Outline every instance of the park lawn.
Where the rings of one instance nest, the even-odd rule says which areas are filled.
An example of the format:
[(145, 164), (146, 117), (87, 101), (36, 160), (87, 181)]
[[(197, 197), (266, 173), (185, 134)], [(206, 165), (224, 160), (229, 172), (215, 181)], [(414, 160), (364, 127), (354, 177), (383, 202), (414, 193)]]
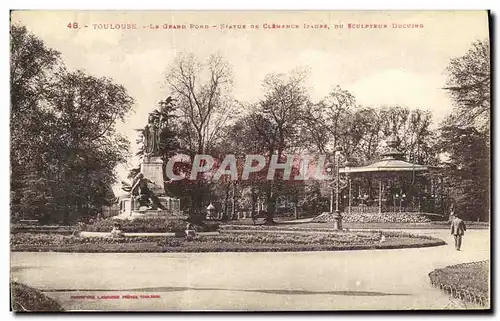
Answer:
[(13, 311), (18, 312), (57, 312), (64, 311), (60, 305), (57, 302), (46, 296), (40, 291), (25, 285), (15, 282), (11, 282), (11, 306)]

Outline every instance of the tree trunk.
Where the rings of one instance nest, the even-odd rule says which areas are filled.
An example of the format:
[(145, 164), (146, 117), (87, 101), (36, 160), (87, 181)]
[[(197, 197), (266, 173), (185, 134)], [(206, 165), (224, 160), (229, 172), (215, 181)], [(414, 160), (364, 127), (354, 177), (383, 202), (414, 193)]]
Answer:
[(231, 216), (231, 220), (233, 220), (235, 219), (235, 215), (236, 209), (235, 211), (236, 200), (235, 202), (236, 194), (236, 183), (232, 182), (232, 188), (233, 186), (232, 193), (232, 201)]
[(255, 192), (255, 187), (252, 181), (251, 188), (251, 211), (250, 215), (254, 224), (255, 224), (256, 220), (256, 202), (257, 196)]

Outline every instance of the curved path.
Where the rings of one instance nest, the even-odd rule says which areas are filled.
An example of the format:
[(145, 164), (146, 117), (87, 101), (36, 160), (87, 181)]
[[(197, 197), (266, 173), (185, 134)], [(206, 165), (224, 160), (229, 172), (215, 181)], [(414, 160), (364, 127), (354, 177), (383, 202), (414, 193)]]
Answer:
[(489, 230), (472, 230), (467, 232), (462, 251), (455, 251), (448, 230), (410, 230), (416, 234), (426, 234), (441, 238), (450, 244), (444, 246), (416, 249), (361, 251), (279, 253), (165, 253), (103, 254), (67, 253), (35, 253), (11, 252), (12, 279), (42, 290), (68, 310), (251, 310), (367, 310), (382, 309), (389, 310), (474, 308), (454, 300), (429, 284), (428, 273), (434, 269), (454, 264), (489, 259)]

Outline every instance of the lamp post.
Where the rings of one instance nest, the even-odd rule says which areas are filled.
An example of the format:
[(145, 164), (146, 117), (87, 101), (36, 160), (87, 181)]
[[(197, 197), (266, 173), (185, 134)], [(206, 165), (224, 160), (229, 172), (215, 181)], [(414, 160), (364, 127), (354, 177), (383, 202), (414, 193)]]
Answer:
[(342, 152), (342, 148), (339, 146), (335, 148), (335, 157), (336, 185), (336, 206), (334, 218), (334, 229), (337, 230), (342, 230), (342, 216), (339, 209), (339, 189), (340, 185), (339, 174), (339, 166), (340, 156)]
[[(334, 192), (333, 179), (330, 183), (330, 211), (328, 212), (333, 213), (334, 196)], [(326, 167), (326, 172), (330, 175), (332, 175), (332, 169), (333, 168), (329, 167), (327, 169)]]
[[(340, 188), (339, 173), (339, 160), (342, 149), (341, 147), (336, 147), (334, 157), (334, 166), (332, 167), (330, 166), (326, 168), (326, 172), (331, 175), (332, 179), (332, 183), (334, 183), (335, 187), (331, 183), (330, 196), (330, 212), (333, 216), (334, 222), (333, 220), (335, 230), (342, 230), (342, 216), (339, 209), (339, 192)], [(333, 209), (334, 197), (335, 193), (335, 212)]]

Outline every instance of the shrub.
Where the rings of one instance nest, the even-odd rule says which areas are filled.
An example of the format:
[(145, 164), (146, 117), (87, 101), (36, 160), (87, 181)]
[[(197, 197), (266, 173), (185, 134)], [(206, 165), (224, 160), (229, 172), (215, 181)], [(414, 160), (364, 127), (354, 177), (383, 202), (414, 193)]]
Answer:
[(219, 230), (220, 226), (218, 223), (205, 222), (201, 221), (193, 224), (196, 231), (199, 232), (214, 232)]
[(182, 220), (169, 220), (166, 225), (166, 227), (165, 231), (170, 232), (181, 232), (185, 231), (187, 223), (188, 222), (186, 222)]
[[(381, 213), (342, 213), (343, 218), (343, 222), (348, 223), (421, 223), (432, 222), (424, 213), (404, 212), (400, 213), (398, 212), (394, 213), (390, 212), (385, 212)], [(323, 213), (312, 220), (312, 222), (334, 222), (334, 215), (331, 213)]]
[[(155, 218), (128, 220), (118, 220), (110, 218), (106, 219), (98, 220), (90, 224), (85, 224), (81, 227), (83, 231), (92, 232), (111, 232), (117, 221), (120, 226), (120, 230), (125, 233), (156, 233), (175, 232), (182, 233), (186, 230), (187, 221), (180, 219), (171, 219), (160, 217)], [(208, 232), (217, 231), (220, 224), (200, 221), (193, 224), (194, 229), (198, 232)]]
[(64, 311), (63, 309), (57, 302), (46, 296), (38, 290), (16, 282), (11, 282), (12, 304), (12, 309), (16, 312), (59, 312)]
[(182, 220), (171, 220), (161, 217), (156, 218), (127, 220), (118, 220), (110, 218), (99, 220), (97, 220), (91, 224), (85, 224), (82, 228), (83, 231), (94, 232), (111, 232), (116, 222), (119, 222), (121, 231), (125, 233), (153, 233), (176, 232), (184, 230), (186, 223)]

